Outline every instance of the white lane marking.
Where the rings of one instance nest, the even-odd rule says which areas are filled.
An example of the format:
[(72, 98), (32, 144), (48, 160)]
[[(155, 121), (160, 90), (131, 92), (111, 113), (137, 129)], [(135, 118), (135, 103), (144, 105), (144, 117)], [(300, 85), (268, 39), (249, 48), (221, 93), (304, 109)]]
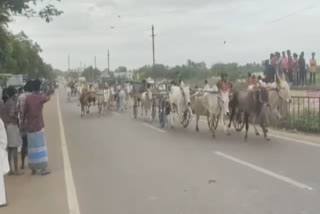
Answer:
[(66, 185), (67, 195), (69, 210), (69, 214), (80, 214), (80, 210), (79, 205), (77, 194), (74, 182), (69, 156), (66, 140), (64, 129), (64, 126), (62, 120), (61, 110), (60, 108), (59, 93), (57, 93), (57, 101), (58, 113), (60, 130), (62, 151), (64, 166), (65, 181)]
[(163, 130), (155, 127), (151, 125), (144, 123), (142, 124), (147, 127), (157, 131), (161, 133), (165, 133), (167, 132)]
[(285, 140), (292, 141), (297, 143), (301, 143), (307, 145), (316, 147), (320, 147), (320, 144), (310, 142), (302, 140), (299, 140), (283, 136), (276, 135), (272, 134), (269, 134), (269, 136)]
[(313, 188), (309, 186), (294, 180), (288, 177), (280, 175), (271, 171), (255, 165), (242, 160), (236, 158), (218, 151), (214, 153), (217, 155), (233, 161), (240, 164), (248, 167), (264, 174), (272, 177), (287, 183), (294, 186), (302, 189), (313, 190)]

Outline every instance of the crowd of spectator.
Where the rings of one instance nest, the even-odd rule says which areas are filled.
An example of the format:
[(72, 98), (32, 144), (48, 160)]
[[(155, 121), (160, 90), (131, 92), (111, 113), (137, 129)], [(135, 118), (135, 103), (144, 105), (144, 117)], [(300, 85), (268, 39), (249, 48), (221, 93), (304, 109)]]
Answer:
[[(3, 90), (0, 102), (0, 207), (7, 205), (3, 176), (7, 174), (10, 176), (18, 176), (24, 174), (25, 164), (25, 158), (28, 157), (28, 165), (31, 170), (33, 175), (37, 174), (42, 175), (47, 175), (51, 173), (48, 167), (48, 157), (44, 127), (44, 123), (42, 110), (45, 103), (50, 100), (50, 96), (53, 92), (53, 88), (42, 84), (40, 80), (35, 80), (33, 81), (28, 81), (23, 88), (18, 89), (14, 86), (10, 86)], [(18, 153), (20, 147), (21, 149), (21, 166), (18, 165)]]
[[(315, 58), (315, 53), (312, 54), (308, 64), (306, 61), (304, 52), (301, 52), (299, 56), (296, 52), (292, 54), (290, 50), (282, 51), (282, 55), (278, 52), (269, 54), (271, 59), (265, 60), (264, 64), (265, 70), (264, 68), (265, 82), (274, 82), (277, 78), (281, 78), (284, 79), (294, 86), (302, 86), (304, 87), (308, 85), (315, 85), (316, 83), (317, 62)], [(278, 73), (279, 77), (277, 75)]]

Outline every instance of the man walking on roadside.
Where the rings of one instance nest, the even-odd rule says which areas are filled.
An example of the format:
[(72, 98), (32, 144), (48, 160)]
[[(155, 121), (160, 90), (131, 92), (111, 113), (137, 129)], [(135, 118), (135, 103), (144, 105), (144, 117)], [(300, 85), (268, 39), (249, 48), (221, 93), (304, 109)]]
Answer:
[(317, 84), (316, 83), (316, 81), (315, 77), (316, 79), (317, 63), (315, 57), (315, 53), (312, 53), (312, 58), (310, 60), (310, 85), (314, 84), (313, 85)]
[(45, 135), (44, 128), (45, 127), (43, 117), (43, 108), (44, 104), (50, 100), (50, 97), (46, 95), (40, 93), (41, 83), (40, 79), (33, 81), (33, 93), (26, 97), (24, 108), (24, 119), (23, 121), (26, 125), (28, 145), (28, 158), (29, 166), (32, 171), (33, 175), (39, 172), (42, 175), (46, 175), (51, 173), (48, 167), (48, 155)]

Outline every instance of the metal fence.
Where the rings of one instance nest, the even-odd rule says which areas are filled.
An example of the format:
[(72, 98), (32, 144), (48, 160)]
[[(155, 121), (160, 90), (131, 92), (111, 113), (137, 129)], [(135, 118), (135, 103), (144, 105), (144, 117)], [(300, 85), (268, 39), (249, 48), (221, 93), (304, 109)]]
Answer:
[(303, 122), (302, 126), (306, 126), (306, 130), (308, 130), (309, 125), (316, 129), (318, 128), (320, 131), (320, 97), (304, 96), (293, 96), (292, 99), (291, 103), (282, 102), (280, 106), (280, 112), (283, 117), (282, 126), (286, 126), (289, 128), (296, 128), (295, 125), (297, 125), (297, 121), (303, 121)]

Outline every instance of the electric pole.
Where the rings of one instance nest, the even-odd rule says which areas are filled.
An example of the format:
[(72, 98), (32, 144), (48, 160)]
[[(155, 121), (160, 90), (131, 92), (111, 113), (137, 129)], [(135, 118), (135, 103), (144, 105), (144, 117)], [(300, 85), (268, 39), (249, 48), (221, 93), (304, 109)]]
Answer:
[(152, 44), (153, 58), (153, 68), (155, 65), (155, 36), (154, 31), (154, 27), (152, 24)]
[(68, 56), (68, 72), (70, 72), (70, 53)]
[(107, 53), (108, 61), (108, 73), (110, 73), (110, 57), (109, 48), (108, 50), (108, 55)]
[(94, 58), (94, 69), (92, 73), (92, 83), (94, 80), (94, 74), (96, 70), (96, 55)]

